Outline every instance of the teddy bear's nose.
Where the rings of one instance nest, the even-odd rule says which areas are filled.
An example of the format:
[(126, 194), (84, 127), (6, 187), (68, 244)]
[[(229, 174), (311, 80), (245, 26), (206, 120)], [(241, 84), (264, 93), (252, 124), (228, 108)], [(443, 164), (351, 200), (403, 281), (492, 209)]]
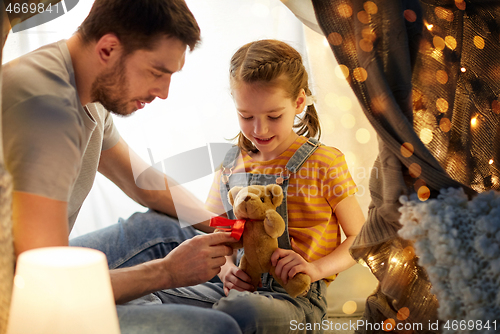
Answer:
[(246, 202), (250, 200), (252, 198), (249, 196), (245, 196), (247, 197), (243, 200)]

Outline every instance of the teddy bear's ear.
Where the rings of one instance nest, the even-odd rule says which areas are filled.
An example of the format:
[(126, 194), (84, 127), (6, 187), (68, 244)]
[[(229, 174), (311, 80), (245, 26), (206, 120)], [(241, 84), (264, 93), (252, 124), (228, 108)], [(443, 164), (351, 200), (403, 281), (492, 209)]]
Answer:
[(282, 203), (283, 197), (283, 193), (282, 189), (279, 185), (275, 184), (271, 184), (267, 186), (266, 187), (266, 195), (270, 197), (272, 202), (275, 207), (277, 207)]
[(234, 186), (236, 187), (231, 188), (229, 192), (228, 193), (228, 199), (230, 204), (233, 205), (234, 205), (234, 199), (239, 191), (244, 188), (239, 186), (238, 186)]

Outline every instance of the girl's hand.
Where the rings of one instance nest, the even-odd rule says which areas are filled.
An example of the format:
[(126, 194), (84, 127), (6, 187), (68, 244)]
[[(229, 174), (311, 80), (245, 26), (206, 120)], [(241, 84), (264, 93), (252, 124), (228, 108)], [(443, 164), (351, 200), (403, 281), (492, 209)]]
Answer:
[(271, 258), (271, 262), (275, 269), (275, 274), (281, 278), (285, 285), (291, 277), (292, 279), (296, 274), (301, 272), (310, 276), (311, 278), (311, 282), (314, 282), (322, 278), (321, 272), (317, 266), (313, 263), (308, 262), (299, 254), (292, 250), (280, 249), (276, 249)]
[(228, 296), (229, 290), (234, 289), (238, 291), (255, 291), (253, 285), (249, 284), (251, 280), (250, 276), (248, 275), (234, 264), (230, 259), (221, 267), (221, 271), (218, 275), (223, 283), (223, 287), (225, 295)]

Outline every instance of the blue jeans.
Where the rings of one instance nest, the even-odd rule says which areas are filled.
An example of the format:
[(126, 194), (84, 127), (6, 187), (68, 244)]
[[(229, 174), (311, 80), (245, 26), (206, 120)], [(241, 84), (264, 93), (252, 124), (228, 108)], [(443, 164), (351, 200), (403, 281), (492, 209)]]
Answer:
[[(307, 296), (294, 298), (290, 297), (286, 292), (273, 278), (269, 276), (269, 281), (256, 292), (240, 292), (232, 289), (227, 297), (224, 293), (222, 283), (215, 283), (209, 282), (190, 287), (172, 289), (155, 292), (156, 296), (161, 299), (163, 303), (180, 304), (210, 308), (227, 313), (237, 321), (243, 333), (267, 333), (271, 334), (278, 333), (324, 333), (320, 325), (326, 318), (327, 305), (326, 300), (326, 285), (323, 279), (312, 284)], [(317, 327), (308, 330), (304, 324), (310, 324)]]
[[(165, 257), (168, 253), (182, 242), (196, 235), (195, 229), (191, 227), (181, 228), (178, 221), (168, 216), (151, 210), (145, 213), (136, 213), (126, 220), (120, 219), (118, 223), (103, 229), (70, 240), (70, 246), (77, 246), (97, 249), (105, 253), (108, 261), (109, 269), (128, 267), (156, 259)], [(235, 320), (228, 315), (220, 311), (184, 305), (165, 305), (154, 293), (117, 307), (118, 317), (122, 334), (158, 334), (162, 333), (175, 334), (207, 333), (211, 334), (230, 333), (241, 333), (238, 325)]]

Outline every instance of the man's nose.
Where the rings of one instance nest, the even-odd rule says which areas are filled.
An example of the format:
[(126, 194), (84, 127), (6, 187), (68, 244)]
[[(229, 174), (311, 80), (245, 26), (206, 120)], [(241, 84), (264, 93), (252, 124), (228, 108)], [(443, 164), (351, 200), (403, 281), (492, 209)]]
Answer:
[(163, 80), (151, 91), (151, 94), (161, 99), (165, 99), (168, 97), (169, 91), (170, 82), (170, 78)]

